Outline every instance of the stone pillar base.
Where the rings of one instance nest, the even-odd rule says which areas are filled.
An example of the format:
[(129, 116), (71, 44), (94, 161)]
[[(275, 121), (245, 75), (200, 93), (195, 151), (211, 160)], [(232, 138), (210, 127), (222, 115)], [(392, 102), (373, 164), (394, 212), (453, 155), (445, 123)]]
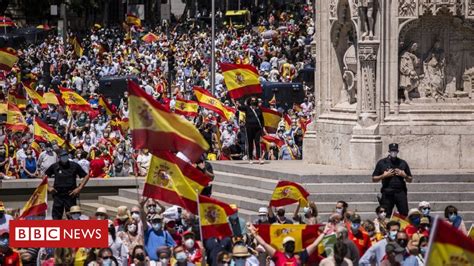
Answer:
[(359, 126), (354, 127), (354, 129), (350, 143), (350, 147), (351, 169), (373, 169), (377, 161), (381, 158), (382, 150), (382, 141), (381, 137), (378, 133), (378, 125), (374, 125), (374, 126), (363, 128)]

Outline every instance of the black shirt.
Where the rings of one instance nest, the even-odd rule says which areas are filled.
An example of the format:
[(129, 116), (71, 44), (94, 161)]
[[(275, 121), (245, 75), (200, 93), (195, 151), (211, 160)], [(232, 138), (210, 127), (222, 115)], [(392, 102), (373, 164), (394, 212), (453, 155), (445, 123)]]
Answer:
[(256, 107), (255, 109), (251, 109), (253, 108), (249, 106), (240, 106), (239, 110), (244, 112), (246, 118), (245, 122), (245, 126), (248, 128), (258, 128), (262, 129), (264, 125), (264, 121), (263, 114), (260, 108)]
[(45, 174), (49, 177), (54, 179), (54, 188), (64, 190), (69, 189), (73, 189), (77, 187), (76, 180), (77, 176), (84, 178), (87, 174), (80, 165), (72, 161), (67, 161), (69, 162), (63, 165), (59, 162), (53, 164), (46, 170)]
[[(372, 176), (378, 176), (382, 175), (385, 171), (389, 169), (393, 169), (397, 168), (404, 171), (408, 176), (411, 176), (411, 172), (409, 167), (406, 161), (396, 157), (395, 161), (388, 157), (379, 160), (373, 173)], [(391, 176), (393, 177), (386, 178), (382, 180), (382, 192), (398, 191), (402, 190), (405, 191), (407, 190), (406, 185), (404, 178), (397, 175)]]

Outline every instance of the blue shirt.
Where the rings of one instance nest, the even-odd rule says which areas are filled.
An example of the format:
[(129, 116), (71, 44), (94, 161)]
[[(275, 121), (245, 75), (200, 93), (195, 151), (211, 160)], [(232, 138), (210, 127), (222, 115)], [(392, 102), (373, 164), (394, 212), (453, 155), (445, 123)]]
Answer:
[(166, 246), (173, 248), (172, 247), (176, 246), (176, 244), (171, 235), (166, 231), (161, 230), (157, 231), (153, 230), (152, 228), (148, 228), (145, 234), (145, 249), (150, 259), (151, 260), (155, 261), (159, 260), (158, 256), (157, 255), (157, 250), (159, 247)]

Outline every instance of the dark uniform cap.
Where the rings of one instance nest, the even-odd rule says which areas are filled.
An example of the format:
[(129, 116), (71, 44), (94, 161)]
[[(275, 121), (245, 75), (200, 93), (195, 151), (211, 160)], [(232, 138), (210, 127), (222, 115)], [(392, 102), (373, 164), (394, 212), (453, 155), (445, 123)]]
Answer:
[(396, 143), (393, 143), (389, 144), (389, 151), (397, 151), (398, 153), (399, 149), (399, 145)]
[(360, 215), (356, 214), (354, 214), (350, 216), (351, 223), (352, 222), (359, 223), (361, 222), (361, 218)]

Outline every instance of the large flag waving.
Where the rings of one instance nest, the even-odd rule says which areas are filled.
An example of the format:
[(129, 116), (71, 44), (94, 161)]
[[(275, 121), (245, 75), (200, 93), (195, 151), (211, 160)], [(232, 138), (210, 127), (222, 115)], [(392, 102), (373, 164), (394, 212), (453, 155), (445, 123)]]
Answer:
[(197, 197), (205, 186), (210, 182), (209, 178), (201, 172), (184, 161), (180, 159), (170, 152), (163, 151), (154, 156), (153, 155), (143, 192), (143, 196), (160, 200), (171, 204), (178, 205), (186, 209), (195, 214), (198, 214), (197, 205)]
[(115, 113), (111, 105), (105, 100), (103, 96), (100, 96), (99, 98), (98, 105), (105, 109), (107, 115), (111, 116)]
[(206, 90), (204, 88), (195, 86), (193, 89), (199, 104), (202, 107), (213, 111), (227, 121), (231, 120), (234, 115), (235, 117), (236, 110), (230, 107), (225, 106), (224, 104), (213, 96)]
[(474, 265), (474, 240), (471, 239), (459, 230), (437, 217), (433, 224), (428, 252), (425, 265), (430, 266), (455, 265)]
[(260, 107), (261, 110), (263, 115), (264, 121), (264, 126), (267, 132), (269, 133), (273, 133), (277, 132), (278, 128), (278, 124), (280, 123), (281, 119), (281, 114), (278, 112), (268, 108), (262, 107)]
[(69, 109), (75, 111), (90, 111), (91, 107), (89, 103), (82, 97), (74, 91), (71, 89), (66, 88), (62, 87), (59, 87), (62, 99)]
[(10, 72), (15, 64), (17, 63), (18, 59), (17, 53), (15, 49), (8, 47), (6, 48), (0, 48), (0, 70), (7, 71), (5, 72)]
[(220, 238), (229, 236), (233, 235), (228, 221), (228, 217), (236, 212), (228, 204), (224, 203), (212, 198), (200, 195), (199, 198), (199, 211), (200, 223), (202, 231), (202, 236), (204, 240), (208, 239), (212, 237)]
[(403, 230), (410, 224), (406, 217), (396, 212), (393, 212), (392, 216), (390, 220), (399, 222), (400, 224), (400, 229)]
[(78, 37), (72, 37), (70, 41), (72, 46), (73, 46), (74, 51), (77, 57), (82, 57), (83, 55), (84, 50), (82, 46), (77, 38)]
[(15, 91), (9, 91), (8, 94), (8, 102), (15, 104), (21, 110), (26, 108), (27, 101), (25, 96), (22, 95)]
[(209, 148), (209, 145), (194, 125), (178, 115), (172, 113), (154, 99), (132, 81), (128, 81), (129, 99), (129, 120), (133, 141), (133, 147), (137, 149), (147, 148), (153, 153), (161, 151), (181, 152), (194, 162)]
[(32, 86), (24, 82), (22, 84), (28, 96), (31, 100), (34, 103), (42, 106), (43, 107), (47, 107), (47, 103), (45, 99), (37, 92), (32, 88), (29, 86)]
[(231, 98), (240, 98), (247, 95), (258, 94), (262, 93), (262, 88), (260, 84), (259, 75), (257, 70), (254, 66), (243, 64), (235, 64), (221, 63), (220, 67), (223, 73), (225, 83)]
[(126, 15), (126, 23), (131, 26), (141, 27), (141, 19), (135, 15), (130, 13)]
[(49, 142), (56, 141), (60, 147), (61, 146), (66, 142), (55, 132), (55, 130), (49, 126), (44, 122), (37, 117), (36, 116), (34, 123), (34, 137), (35, 141), (42, 142)]
[(26, 122), (22, 114), (20, 109), (15, 105), (12, 103), (8, 103), (7, 112), (7, 116), (6, 127), (12, 131), (15, 132), (21, 132), (25, 131), (28, 127)]
[(33, 216), (41, 214), (47, 211), (47, 198), (48, 182), (48, 178), (44, 177), (42, 181), (31, 196), (24, 206), (18, 219), (23, 219), (29, 216)]
[(196, 117), (198, 114), (198, 110), (199, 106), (197, 102), (178, 98), (175, 101), (174, 112), (177, 114), (190, 117)]
[(279, 181), (273, 193), (272, 198), (270, 202), (270, 206), (274, 206), (277, 207), (292, 204), (297, 202), (301, 202), (303, 206), (307, 205), (307, 199), (309, 194), (302, 186), (297, 183), (288, 181)]
[(276, 249), (282, 251), (284, 250), (282, 242), (285, 237), (289, 236), (295, 238), (295, 252), (300, 252), (309, 245), (312, 244), (319, 235), (319, 230), (320, 225), (288, 224), (263, 224), (259, 225), (255, 225), (258, 231), (259, 236), (261, 236), (265, 241), (271, 245)]

